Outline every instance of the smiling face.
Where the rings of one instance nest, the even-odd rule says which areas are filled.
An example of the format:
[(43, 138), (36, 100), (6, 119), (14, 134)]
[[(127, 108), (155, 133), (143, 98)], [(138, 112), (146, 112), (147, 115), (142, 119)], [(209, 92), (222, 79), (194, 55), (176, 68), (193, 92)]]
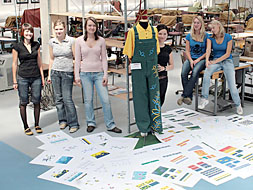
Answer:
[(215, 35), (217, 35), (219, 32), (220, 28), (218, 24), (212, 24), (211, 27), (211, 32)]
[(168, 33), (166, 29), (163, 29), (159, 31), (158, 34), (158, 38), (160, 43), (164, 43), (167, 39), (168, 35)]
[(196, 18), (195, 17), (193, 24), (194, 30), (196, 31), (200, 31), (201, 27), (201, 22)]
[(97, 30), (96, 25), (92, 20), (88, 20), (87, 22), (86, 29), (87, 33), (92, 34), (94, 34), (96, 31)]
[(65, 35), (65, 29), (63, 25), (64, 24), (58, 24), (60, 25), (56, 25), (54, 28), (56, 36), (57, 37), (64, 37)]
[(24, 37), (25, 39), (30, 41), (33, 37), (33, 33), (28, 29), (24, 30)]

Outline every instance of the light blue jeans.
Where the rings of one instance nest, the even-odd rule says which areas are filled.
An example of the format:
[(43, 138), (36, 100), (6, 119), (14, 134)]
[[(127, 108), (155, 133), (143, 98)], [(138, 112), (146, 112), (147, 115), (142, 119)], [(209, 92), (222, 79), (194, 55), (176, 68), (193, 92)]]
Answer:
[(204, 77), (203, 81), (202, 94), (202, 98), (208, 99), (210, 83), (210, 79), (213, 73), (217, 71), (222, 70), (224, 71), (225, 77), (229, 87), (232, 98), (234, 102), (237, 107), (240, 105), (240, 99), (238, 91), (236, 87), (235, 77), (235, 73), (233, 61), (232, 59), (227, 59), (223, 61), (216, 64), (209, 65), (209, 67), (205, 69)]
[(63, 123), (67, 124), (70, 128), (78, 128), (79, 126), (77, 114), (74, 102), (73, 103), (72, 94), (74, 76), (73, 72), (67, 72), (52, 70), (51, 73), (51, 78), (53, 86), (55, 101), (58, 116), (59, 124), (63, 124)]
[(84, 95), (84, 103), (85, 107), (86, 117), (87, 126), (96, 126), (94, 111), (93, 104), (94, 89), (94, 85), (95, 85), (97, 93), (99, 96), (100, 101), (102, 105), (104, 115), (104, 119), (106, 126), (108, 130), (112, 129), (115, 127), (115, 123), (113, 118), (109, 99), (107, 87), (103, 86), (102, 84), (104, 73), (102, 72), (80, 72), (80, 77), (83, 89)]

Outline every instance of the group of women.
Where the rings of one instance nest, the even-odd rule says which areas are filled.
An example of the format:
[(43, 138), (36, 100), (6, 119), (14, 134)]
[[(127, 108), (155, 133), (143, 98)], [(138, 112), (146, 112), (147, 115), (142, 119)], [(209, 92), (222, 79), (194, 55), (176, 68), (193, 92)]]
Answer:
[[(98, 26), (96, 21), (93, 17), (89, 17), (85, 23), (85, 34), (75, 40), (71, 37), (67, 36), (65, 23), (58, 19), (54, 24), (55, 37), (49, 40), (49, 47), (50, 59), (47, 83), (52, 83), (57, 111), (59, 124), (59, 129), (65, 129), (68, 125), (70, 134), (76, 132), (79, 128), (78, 116), (72, 96), (73, 82), (83, 86), (84, 97), (84, 102), (86, 114), (87, 132), (91, 132), (95, 129), (96, 125), (93, 106), (94, 84), (103, 108), (105, 123), (108, 131), (119, 133), (123, 131), (116, 126), (114, 121), (109, 100), (107, 87), (108, 79), (107, 71), (108, 67), (106, 56), (106, 47), (104, 38), (98, 36)], [(24, 23), (21, 29), (21, 42), (17, 43), (13, 45), (13, 87), (18, 90), (20, 102), (20, 113), (24, 127), (24, 131), (26, 135), (34, 135), (27, 122), (26, 108), (29, 101), (29, 96), (31, 96), (31, 101), (34, 105), (35, 129), (37, 133), (42, 133), (42, 129), (39, 125), (41, 88), (45, 84), (40, 53), (40, 45), (33, 41), (33, 28), (29, 23)], [(18, 58), (20, 62), (18, 67)], [(75, 64), (72, 63), (75, 59)]]
[[(109, 100), (107, 87), (108, 79), (107, 71), (108, 67), (106, 56), (106, 44), (103, 38), (98, 36), (98, 25), (96, 21), (93, 17), (88, 17), (85, 23), (85, 34), (75, 40), (71, 37), (67, 36), (65, 23), (58, 19), (54, 24), (55, 37), (49, 40), (49, 44), (50, 60), (49, 65), (48, 78), (47, 82), (53, 85), (55, 101), (60, 129), (65, 129), (68, 125), (70, 133), (74, 133), (79, 129), (79, 125), (76, 108), (72, 98), (72, 91), (74, 81), (78, 85), (82, 85), (84, 96), (84, 102), (87, 126), (87, 132), (92, 132), (96, 127), (93, 105), (94, 87), (95, 86), (102, 105), (104, 116), (104, 120), (108, 131), (119, 133), (123, 131), (116, 126), (114, 121)], [(202, 109), (208, 104), (208, 97), (210, 81), (211, 76), (215, 71), (223, 69), (231, 94), (232, 98), (236, 105), (238, 114), (243, 114), (239, 95), (236, 88), (234, 67), (231, 54), (232, 46), (232, 39), (230, 35), (225, 33), (222, 24), (218, 21), (211, 21), (211, 27), (212, 35), (208, 35), (205, 31), (204, 23), (201, 16), (196, 16), (193, 20), (190, 33), (186, 37), (186, 50), (187, 60), (183, 63), (181, 77), (183, 89), (183, 93), (177, 102), (179, 106), (184, 103), (188, 105), (192, 104), (193, 89), (198, 78), (200, 72), (205, 69), (202, 91), (202, 96), (199, 108)], [(21, 41), (13, 45), (13, 85), (14, 89), (18, 89), (20, 113), (26, 135), (34, 135), (27, 122), (26, 108), (29, 101), (29, 95), (34, 105), (35, 132), (42, 133), (42, 129), (39, 125), (41, 92), (42, 86), (45, 84), (40, 53), (39, 43), (33, 40), (33, 28), (30, 24), (24, 23), (21, 29)], [(160, 52), (158, 56), (158, 68), (159, 76), (161, 105), (163, 105), (168, 84), (167, 71), (174, 69), (172, 51), (169, 45), (165, 45), (168, 35), (168, 28), (162, 24), (157, 26), (159, 44), (160, 46)], [(211, 60), (211, 51), (213, 57)], [(18, 67), (18, 58), (20, 62)]]
[(211, 34), (210, 35), (205, 32), (205, 28), (203, 18), (200, 16), (196, 16), (193, 20), (191, 28), (191, 32), (186, 37), (186, 53), (187, 59), (182, 66), (181, 81), (182, 79), (183, 93), (177, 102), (179, 106), (183, 103), (190, 105), (192, 102), (192, 97), (193, 89), (198, 78), (200, 72), (205, 69), (200, 103), (198, 107), (200, 109), (204, 109), (207, 104), (209, 103), (208, 99), (210, 82), (211, 77), (213, 73), (219, 70), (223, 70), (226, 78), (228, 82), (228, 86), (233, 100), (236, 106), (236, 110), (237, 114), (243, 114), (243, 110), (242, 108), (238, 91), (236, 87), (234, 66), (231, 52), (232, 50), (232, 38), (230, 34), (225, 33), (224, 27), (219, 21), (215, 20), (212, 21), (209, 26), (211, 29)]

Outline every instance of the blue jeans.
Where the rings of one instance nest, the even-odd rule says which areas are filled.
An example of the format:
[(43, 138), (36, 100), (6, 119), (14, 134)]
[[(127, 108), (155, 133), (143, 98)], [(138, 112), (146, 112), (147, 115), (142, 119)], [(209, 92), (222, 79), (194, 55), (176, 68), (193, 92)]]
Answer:
[(222, 70), (224, 71), (225, 77), (229, 87), (232, 98), (236, 106), (239, 106), (240, 104), (240, 99), (238, 91), (236, 87), (235, 77), (235, 73), (233, 61), (232, 59), (227, 59), (223, 61), (216, 64), (209, 65), (209, 67), (205, 69), (204, 77), (203, 81), (202, 94), (202, 98), (208, 99), (210, 83), (210, 79), (213, 73), (217, 71)]
[(24, 106), (28, 104), (29, 102), (29, 88), (31, 88), (31, 101), (35, 104), (39, 104), (41, 99), (41, 95), (42, 85), (41, 77), (35, 77), (23, 78), (19, 76), (18, 77), (18, 81), (17, 79), (18, 85), (18, 90), (20, 102), (20, 105), (24, 105)]
[[(186, 98), (188, 97), (192, 99), (193, 89), (195, 86), (196, 81), (198, 80), (199, 74), (205, 67), (205, 60), (202, 60), (196, 64), (193, 68), (194, 69), (191, 69), (190, 62), (189, 60), (186, 60), (183, 65), (182, 67), (181, 78), (182, 83), (183, 87), (183, 92), (182, 97)], [(189, 72), (192, 71), (190, 78), (188, 78)]]
[(115, 123), (113, 118), (109, 99), (107, 87), (103, 86), (102, 84), (104, 73), (102, 72), (80, 72), (80, 77), (83, 89), (84, 95), (84, 102), (86, 114), (86, 118), (87, 126), (96, 126), (94, 111), (93, 104), (94, 89), (94, 85), (95, 85), (97, 93), (98, 93), (103, 110), (104, 116), (104, 120), (108, 130), (112, 129), (115, 127)]
[(63, 123), (67, 124), (70, 128), (73, 127), (79, 127), (78, 119), (76, 110), (72, 97), (72, 92), (73, 86), (74, 76), (73, 72), (65, 72), (52, 70), (51, 73), (51, 78), (53, 86), (55, 101), (58, 116), (59, 124), (63, 124)]

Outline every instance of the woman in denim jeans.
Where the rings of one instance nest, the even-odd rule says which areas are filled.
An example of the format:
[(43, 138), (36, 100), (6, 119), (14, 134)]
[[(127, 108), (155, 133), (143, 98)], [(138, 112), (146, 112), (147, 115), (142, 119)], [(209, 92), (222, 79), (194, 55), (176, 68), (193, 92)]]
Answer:
[[(40, 54), (40, 44), (34, 41), (34, 31), (32, 26), (27, 23), (23, 23), (21, 30), (21, 42), (13, 44), (13, 48), (12, 52), (13, 58), (12, 70), (13, 74), (13, 88), (18, 90), (19, 97), (20, 101), (19, 105), (21, 118), (24, 126), (24, 130), (26, 135), (33, 135), (33, 133), (29, 127), (27, 121), (26, 107), (29, 102), (29, 96), (31, 93), (31, 100), (34, 105), (34, 111), (35, 129), (37, 133), (42, 133), (42, 130), (39, 125), (40, 111), (41, 90), (44, 83), (44, 78), (41, 59)], [(19, 59), (20, 63), (18, 66), (18, 60)]]
[(121, 129), (117, 128), (114, 121), (111, 110), (107, 87), (108, 79), (107, 71), (108, 67), (107, 59), (106, 54), (106, 47), (105, 40), (101, 37), (98, 36), (98, 26), (96, 21), (94, 17), (90, 17), (86, 19), (84, 29), (85, 27), (85, 35), (77, 38), (75, 46), (75, 79), (78, 84), (82, 84), (84, 95), (84, 100), (86, 115), (87, 128), (87, 132), (91, 132), (95, 129), (96, 125), (93, 106), (94, 86), (95, 85), (97, 93), (98, 93), (103, 109), (105, 123), (108, 131), (118, 133), (122, 133)]
[[(205, 67), (205, 62), (206, 48), (207, 38), (208, 34), (205, 32), (205, 28), (203, 19), (201, 16), (197, 16), (192, 19), (194, 20), (193, 21), (191, 27), (191, 32), (186, 37), (186, 51), (187, 59), (183, 64), (181, 74), (181, 79), (183, 88), (183, 92), (182, 96), (178, 99), (177, 104), (181, 106), (183, 102), (184, 103), (188, 105), (192, 104), (193, 89), (197, 80), (198, 80), (199, 74)], [(189, 76), (190, 73), (190, 78)]]
[[(205, 70), (202, 91), (202, 97), (200, 102), (199, 109), (204, 109), (207, 104), (209, 103), (208, 98), (209, 93), (210, 79), (213, 73), (219, 70), (223, 70), (229, 87), (232, 98), (236, 106), (237, 110), (237, 114), (243, 114), (243, 110), (241, 106), (240, 99), (238, 91), (236, 87), (235, 78), (235, 73), (234, 66), (231, 53), (232, 47), (232, 39), (231, 35), (226, 33), (222, 24), (219, 21), (215, 20), (210, 23), (212, 33), (214, 33), (208, 38), (207, 42), (206, 59), (206, 68)], [(213, 54), (213, 60), (210, 60), (211, 49)]]
[(59, 125), (60, 129), (65, 129), (68, 125), (70, 133), (74, 133), (79, 129), (79, 125), (78, 120), (76, 109), (72, 97), (72, 93), (74, 78), (74, 67), (73, 63), (74, 49), (74, 38), (70, 37), (66, 35), (65, 27), (65, 23), (61, 20), (57, 20), (54, 24), (55, 38), (50, 39), (49, 44), (50, 59), (49, 66), (48, 81), (50, 84), (52, 80), (56, 107), (58, 115)]

